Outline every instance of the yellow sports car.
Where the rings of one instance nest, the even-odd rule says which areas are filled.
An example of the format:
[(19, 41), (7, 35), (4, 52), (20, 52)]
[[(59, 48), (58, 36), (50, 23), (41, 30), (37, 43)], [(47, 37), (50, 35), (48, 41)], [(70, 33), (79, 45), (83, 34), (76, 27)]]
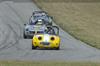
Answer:
[[(32, 49), (36, 49), (37, 47), (42, 48), (50, 48), (58, 50), (60, 49), (60, 38), (58, 34), (59, 34), (59, 28), (55, 26), (51, 26), (53, 27), (49, 27), (48, 31), (43, 32), (45, 33), (39, 34), (34, 35), (33, 39), (32, 40)], [(54, 28), (57, 28), (57, 32), (56, 32)]]

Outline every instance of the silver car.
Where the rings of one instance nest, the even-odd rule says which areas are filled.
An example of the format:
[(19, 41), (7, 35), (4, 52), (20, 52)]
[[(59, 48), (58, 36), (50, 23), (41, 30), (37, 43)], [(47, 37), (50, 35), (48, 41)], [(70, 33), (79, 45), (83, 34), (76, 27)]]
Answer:
[(43, 23), (44, 22), (40, 20), (39, 22), (39, 20), (35, 23), (33, 23), (25, 24), (25, 27), (23, 33), (23, 37), (26, 38), (31, 38), (35, 35), (33, 34), (43, 33), (48, 29), (47, 26)]

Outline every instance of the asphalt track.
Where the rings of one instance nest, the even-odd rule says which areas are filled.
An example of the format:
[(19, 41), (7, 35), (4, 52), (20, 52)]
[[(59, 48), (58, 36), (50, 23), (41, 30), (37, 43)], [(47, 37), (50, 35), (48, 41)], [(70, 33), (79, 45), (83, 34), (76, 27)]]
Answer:
[(37, 60), (41, 61), (45, 60), (62, 61), (93, 61), (97, 62), (95, 61), (100, 61), (100, 50), (94, 48), (89, 46), (82, 42), (78, 40), (77, 40), (61, 29), (60, 28), (61, 45), (61, 49), (59, 50), (31, 50), (31, 39), (23, 39), (23, 33), (24, 23), (26, 23), (28, 22), (31, 15), (33, 11), (40, 10), (31, 0), (19, 0), (5, 1), (0, 0), (0, 60)]

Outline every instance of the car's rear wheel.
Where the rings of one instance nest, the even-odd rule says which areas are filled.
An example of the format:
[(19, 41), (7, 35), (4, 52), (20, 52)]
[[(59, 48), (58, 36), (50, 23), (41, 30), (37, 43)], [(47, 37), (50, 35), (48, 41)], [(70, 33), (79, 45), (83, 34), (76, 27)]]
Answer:
[(34, 37), (32, 36), (28, 37), (31, 39)]
[(55, 50), (60, 50), (60, 47), (56, 47), (58, 48), (55, 48)]
[(32, 43), (32, 50), (38, 48), (36, 47), (35, 47)]
[(25, 34), (23, 35), (24, 39), (27, 39), (27, 36)]
[(47, 24), (51, 26), (52, 26), (52, 23)]

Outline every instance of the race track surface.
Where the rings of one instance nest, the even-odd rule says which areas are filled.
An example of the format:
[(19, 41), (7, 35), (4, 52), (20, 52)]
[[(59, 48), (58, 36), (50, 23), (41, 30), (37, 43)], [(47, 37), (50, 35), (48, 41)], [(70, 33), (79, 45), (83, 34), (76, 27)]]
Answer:
[(23, 39), (23, 32), (24, 24), (28, 22), (31, 15), (33, 11), (39, 10), (35, 4), (30, 0), (19, 0), (5, 1), (0, 0), (0, 60), (40, 60), (38, 61), (42, 60), (46, 60), (61, 61), (61, 60), (64, 61), (64, 60), (69, 61), (100, 61), (100, 50), (98, 50), (94, 48), (89, 46), (82, 42), (78, 40), (77, 40), (61, 29), (60, 28), (61, 45), (61, 50), (31, 50), (31, 39)]

